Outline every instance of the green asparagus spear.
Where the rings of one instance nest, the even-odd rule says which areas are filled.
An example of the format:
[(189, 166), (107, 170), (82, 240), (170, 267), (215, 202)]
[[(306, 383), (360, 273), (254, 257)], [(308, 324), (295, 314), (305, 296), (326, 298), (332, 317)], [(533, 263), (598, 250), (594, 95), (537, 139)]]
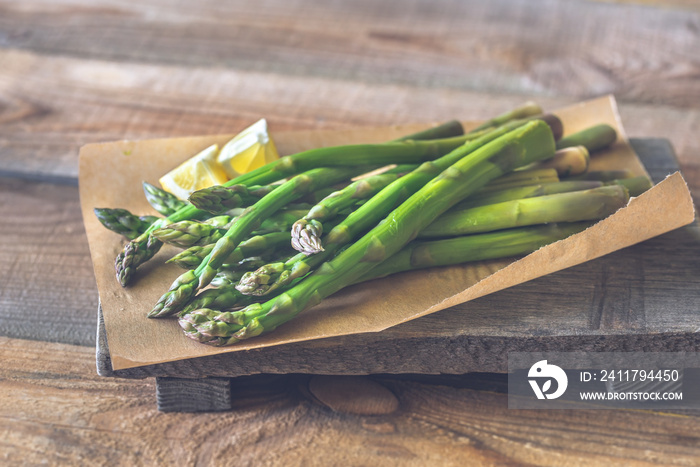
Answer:
[(219, 310), (227, 310), (236, 307), (246, 306), (254, 301), (254, 297), (244, 295), (239, 292), (231, 285), (224, 285), (217, 288), (205, 290), (199, 294), (186, 306), (182, 310), (178, 316), (184, 316), (200, 308), (211, 308)]
[(210, 284), (212, 287), (231, 286), (238, 284), (242, 276), (247, 273), (264, 265), (272, 257), (281, 257), (290, 254), (290, 248), (279, 248), (279, 249), (268, 252), (263, 256), (245, 258), (243, 261), (235, 264), (223, 264), (216, 275), (212, 280)]
[[(332, 229), (322, 242), (318, 237), (312, 237), (314, 230), (308, 229), (304, 232), (307, 238), (292, 245), (303, 253), (291, 258), (285, 262), (270, 263), (255, 271), (245, 274), (239, 285), (239, 290), (247, 294), (266, 295), (287, 286), (293, 281), (302, 277), (333, 256), (338, 250), (378, 222), (383, 216), (451, 164), (490, 141), (521, 125), (519, 120), (487, 133), (458, 150), (451, 153), (406, 175), (388, 186)], [(556, 172), (551, 169), (546, 171), (534, 171), (535, 178), (540, 177), (542, 173), (556, 177)], [(519, 173), (518, 178), (529, 179), (533, 176)], [(312, 244), (313, 248), (306, 249), (306, 244)], [(324, 249), (317, 245), (327, 245)], [(312, 255), (307, 258), (307, 253)]]
[(586, 190), (603, 186), (604, 182), (596, 181), (568, 181), (544, 183), (518, 187), (509, 188), (473, 195), (453, 207), (450, 211), (474, 207), (499, 203), (507, 201), (555, 194), (582, 190)]
[[(201, 246), (211, 244), (215, 242), (225, 234), (226, 230), (219, 227), (201, 222), (191, 221), (181, 221), (176, 223), (157, 229), (152, 232), (152, 236), (164, 243), (172, 245), (181, 248), (188, 248), (194, 246)], [(227, 218), (230, 216), (222, 216)]]
[(398, 142), (410, 140), (425, 140), (440, 139), (463, 135), (464, 131), (462, 124), (456, 120), (452, 120), (436, 126), (408, 135), (399, 138), (393, 141)]
[(629, 192), (630, 196), (636, 197), (640, 195), (652, 187), (652, 181), (648, 177), (644, 176), (638, 176), (629, 178), (613, 180), (608, 182), (602, 182), (607, 185), (610, 184), (616, 184), (624, 186)]
[(576, 146), (585, 146), (590, 153), (606, 148), (615, 142), (617, 138), (617, 133), (615, 129), (609, 125), (605, 124), (600, 124), (583, 130), (565, 137), (558, 141), (556, 147), (560, 149)]
[(228, 345), (272, 330), (291, 319), (302, 311), (317, 304), (325, 297), (356, 281), (378, 264), (398, 251), (443, 212), (493, 179), (518, 167), (551, 157), (554, 152), (554, 141), (551, 130), (543, 121), (533, 121), (486, 144), (466, 157), (462, 158), (424, 186), (388, 215), (379, 225), (297, 284), (268, 302), (252, 304), (240, 311), (228, 313), (222, 320), (191, 313), (197, 323), (189, 323), (199, 334), (189, 334), (192, 338), (200, 338), (213, 345)]
[(152, 216), (137, 216), (125, 209), (99, 208), (95, 208), (94, 213), (103, 226), (114, 232), (122, 235), (128, 239), (133, 239), (141, 234), (154, 222), (159, 218)]
[(279, 185), (269, 185), (248, 187), (244, 185), (225, 186), (217, 185), (211, 187), (198, 190), (191, 194), (188, 201), (198, 209), (206, 211), (213, 214), (220, 214), (235, 208), (248, 206), (259, 200), (263, 196), (275, 189)]
[[(225, 260), (224, 263), (236, 263), (248, 257), (261, 255), (266, 251), (274, 250), (283, 245), (289, 244), (291, 237), (288, 229), (284, 231), (271, 232), (253, 236), (239, 244)], [(173, 263), (181, 267), (189, 269), (196, 268), (201, 262), (205, 258), (210, 254), (214, 247), (214, 243), (201, 246), (197, 245), (189, 248), (179, 253), (166, 262)]]
[(576, 222), (522, 227), (430, 241), (412, 241), (401, 250), (374, 268), (358, 282), (370, 280), (406, 271), (437, 266), (442, 266), (494, 259), (527, 254), (553, 242), (566, 238), (591, 226), (593, 222)]
[(156, 211), (165, 216), (173, 214), (186, 205), (186, 203), (170, 193), (164, 190), (144, 181), (142, 184), (147, 201)]
[(533, 116), (541, 115), (543, 112), (541, 107), (536, 103), (529, 101), (521, 106), (488, 120), (471, 130), (473, 133), (482, 130), (494, 128), (500, 126), (513, 120), (518, 120), (527, 118)]
[(575, 176), (566, 177), (566, 180), (571, 180), (575, 181), (584, 180), (591, 180), (605, 182), (634, 177), (634, 174), (629, 169), (624, 169), (620, 170), (589, 171), (583, 174)]
[(246, 295), (264, 296), (285, 288), (295, 280), (304, 276), (318, 267), (327, 259), (326, 255), (315, 254), (310, 256), (303, 253), (299, 253), (284, 261), (275, 262), (266, 264), (253, 271), (247, 272), (242, 275), (236, 288), (237, 290)]
[(417, 235), (420, 239), (464, 235), (530, 225), (561, 222), (572, 222), (601, 219), (610, 215), (625, 205), (629, 199), (629, 193), (622, 185), (610, 185), (582, 191), (577, 191), (509, 201), (495, 204), (469, 208), (444, 214), (424, 229)]
[(550, 183), (559, 181), (559, 177), (556, 169), (550, 168), (536, 168), (532, 169), (514, 171), (496, 179), (481, 189), (478, 193), (484, 193), (507, 188), (526, 186), (542, 183)]

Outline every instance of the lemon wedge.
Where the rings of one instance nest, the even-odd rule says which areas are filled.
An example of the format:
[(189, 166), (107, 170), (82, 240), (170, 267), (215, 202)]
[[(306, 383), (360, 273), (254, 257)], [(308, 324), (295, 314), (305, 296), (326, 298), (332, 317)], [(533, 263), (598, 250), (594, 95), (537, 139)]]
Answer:
[(218, 145), (212, 145), (186, 161), (159, 179), (160, 184), (163, 189), (183, 200), (188, 198), (191, 193), (197, 190), (224, 183), (228, 180), (227, 174), (218, 163), (216, 159), (219, 153), (219, 149)]
[(261, 119), (241, 132), (223, 146), (219, 154), (217, 160), (220, 165), (230, 179), (234, 178), (240, 175), (256, 169), (279, 158), (279, 154), (273, 141), (268, 132), (267, 123), (265, 119)]

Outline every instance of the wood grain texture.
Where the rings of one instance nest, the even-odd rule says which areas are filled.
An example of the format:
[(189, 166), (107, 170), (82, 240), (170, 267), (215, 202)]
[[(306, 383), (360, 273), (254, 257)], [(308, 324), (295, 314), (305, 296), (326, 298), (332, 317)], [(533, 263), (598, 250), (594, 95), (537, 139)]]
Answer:
[(95, 306), (98, 297), (79, 204), (78, 187), (44, 182), (32, 182), (0, 177), (0, 235), (2, 247), (0, 251), (0, 335), (94, 346)]
[(0, 429), (3, 439), (0, 455), (4, 465), (79, 465), (213, 465), (298, 466), (339, 464), (346, 465), (430, 466), (554, 464), (561, 465), (617, 464), (634, 465), (693, 465), (700, 462), (700, 418), (694, 414), (669, 414), (638, 411), (583, 411), (579, 410), (533, 411), (508, 410), (506, 394), (474, 388), (474, 380), (482, 380), (486, 388), (494, 387), (488, 376), (469, 376), (417, 381), (404, 378), (382, 377), (373, 380), (387, 389), (399, 400), (400, 409), (388, 415), (371, 416), (337, 413), (308, 398), (308, 377), (297, 376), (243, 378), (232, 390), (235, 411), (217, 414), (160, 413), (155, 409), (154, 382), (95, 376), (91, 348), (61, 344), (37, 344), (31, 341), (0, 338)]
[[(453, 117), (465, 120), (483, 118), (516, 106), (532, 96), (353, 82), (237, 71), (127, 63), (123, 64), (58, 57), (45, 57), (30, 53), (0, 50), (0, 120), (0, 171), (75, 179), (77, 175), (78, 146), (89, 142), (209, 134), (232, 133), (261, 117), (267, 117), (272, 130), (322, 128), (331, 129), (419, 122), (441, 121)], [(667, 138), (678, 151), (681, 167), (688, 173), (691, 185), (700, 187), (697, 155), (700, 151), (700, 145), (694, 135), (700, 131), (700, 111), (667, 106), (622, 103), (620, 109), (626, 129), (632, 136)], [(539, 97), (541, 104), (551, 109), (577, 102), (573, 97)]]
[(156, 395), (158, 409), (163, 412), (213, 412), (229, 410), (232, 408), (231, 387), (231, 380), (227, 378), (210, 378), (190, 379), (166, 377), (156, 378)]
[[(63, 55), (120, 62), (141, 62), (211, 67), (368, 82), (537, 95), (565, 95), (582, 97), (614, 92), (624, 101), (675, 103), (683, 108), (699, 104), (700, 88), (694, 77), (699, 65), (694, 51), (700, 44), (700, 16), (693, 12), (594, 2), (541, 1), (534, 10), (527, 0), (467, 1), (449, 0), (378, 3), (367, 0), (319, 3), (308, 0), (266, 2), (265, 8), (246, 2), (164, 2), (156, 0), (135, 3), (116, 0), (98, 2), (33, 0), (2, 3), (0, 15), (5, 47), (31, 50), (46, 55)], [(659, 78), (667, 83), (657, 87)]]
[[(275, 130), (327, 128), (332, 129), (393, 124), (431, 122), (457, 118), (465, 120), (483, 118), (522, 103), (527, 98), (435, 89), (420, 90), (410, 87), (260, 73), (248, 71), (109, 62), (60, 57), (48, 57), (26, 52), (0, 50), (0, 62), (6, 65), (0, 70), (0, 118), (0, 170), (31, 175), (51, 175), (71, 179), (77, 177), (77, 156), (79, 146), (88, 142), (213, 134), (231, 134), (264, 116), (269, 121), (272, 134)], [(557, 103), (573, 103), (575, 99), (561, 100)]]
[(76, 177), (78, 146), (94, 141), (203, 134), (230, 133), (265, 115), (274, 129), (307, 128), (346, 128), (350, 126), (433, 121), (449, 118), (479, 119), (534, 97), (550, 108), (611, 92), (620, 100), (623, 120), (632, 136), (670, 138), (694, 190), (700, 193), (700, 144), (694, 135), (700, 132), (697, 47), (700, 40), (699, 14), (694, 10), (589, 2), (545, 1), (534, 11), (522, 0), (490, 2), (424, 1), (376, 4), (372, 2), (333, 2), (320, 7), (305, 0), (268, 2), (264, 9), (241, 2), (214, 2), (166, 4), (155, 0), (137, 3), (105, 0), (98, 3), (74, 0), (16, 2), (0, 1), (0, 154), (0, 172), (72, 178)]

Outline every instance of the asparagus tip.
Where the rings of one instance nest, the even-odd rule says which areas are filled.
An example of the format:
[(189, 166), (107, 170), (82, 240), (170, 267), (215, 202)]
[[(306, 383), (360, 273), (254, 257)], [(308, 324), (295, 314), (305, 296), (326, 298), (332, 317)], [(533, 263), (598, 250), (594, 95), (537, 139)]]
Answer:
[(309, 221), (305, 219), (300, 219), (293, 224), (291, 231), (291, 243), (293, 248), (298, 251), (308, 255), (319, 253), (324, 251), (321, 238), (323, 231), (323, 227), (322, 223), (316, 220)]

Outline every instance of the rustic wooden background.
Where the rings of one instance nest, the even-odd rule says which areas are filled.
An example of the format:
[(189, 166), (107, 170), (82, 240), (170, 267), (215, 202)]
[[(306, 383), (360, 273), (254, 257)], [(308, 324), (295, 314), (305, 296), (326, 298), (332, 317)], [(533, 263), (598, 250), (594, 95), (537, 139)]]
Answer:
[[(532, 98), (551, 108), (614, 92), (629, 136), (666, 138), (674, 145), (683, 174), (696, 194), (700, 185), (700, 2), (690, 0), (605, 2), (552, 0), (460, 1), (456, 0), (354, 1), (271, 0), (263, 2), (124, 0), (0, 0), (0, 347), (0, 462), (11, 464), (123, 464), (361, 465), (566, 464), (700, 464), (700, 418), (694, 413), (671, 414), (630, 411), (508, 411), (503, 380), (496, 375), (440, 378), (400, 377), (344, 379), (302, 376), (252, 377), (235, 388), (236, 411), (222, 414), (167, 414), (156, 412), (154, 381), (97, 377), (94, 362), (97, 294), (80, 214), (77, 184), (77, 152), (82, 144), (95, 141), (235, 132), (260, 117), (267, 117), (272, 129), (321, 129), (486, 117)], [(338, 397), (347, 386), (366, 397), (360, 401)]]

